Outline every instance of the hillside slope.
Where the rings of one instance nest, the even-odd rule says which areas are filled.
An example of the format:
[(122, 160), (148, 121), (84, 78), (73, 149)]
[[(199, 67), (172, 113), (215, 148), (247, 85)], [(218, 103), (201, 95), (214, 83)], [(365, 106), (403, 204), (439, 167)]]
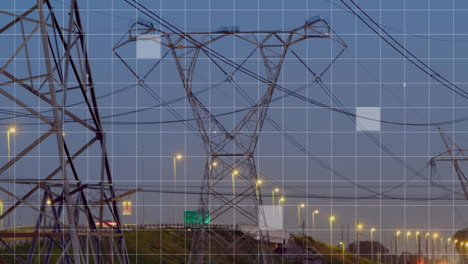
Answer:
[[(188, 259), (193, 232), (186, 229), (171, 229), (166, 229), (125, 231), (125, 233), (130, 263), (154, 263), (175, 264), (186, 263)], [(290, 264), (294, 263), (339, 264), (352, 264), (354, 257), (351, 253), (345, 252), (344, 259), (340, 248), (316, 241), (309, 237), (296, 236), (292, 236), (288, 244), (296, 248), (296, 250), (289, 249), (274, 255), (275, 263)], [(230, 241), (236, 240), (237, 244), (235, 249), (230, 249), (223, 245), (216, 244), (213, 239), (210, 250), (211, 254), (209, 257), (212, 263), (244, 263), (249, 264), (258, 262), (258, 255), (249, 253), (253, 249), (257, 247), (257, 241), (250, 237), (243, 237), (240, 231), (218, 230), (211, 236), (218, 236), (221, 240)], [(4, 248), (0, 248), (0, 263), (15, 263), (13, 255)], [(28, 248), (29, 244), (20, 244), (13, 247), (16, 254), (20, 256), (25, 260), (28, 256)], [(51, 257), (51, 263), (55, 263), (62, 252), (56, 248), (52, 251), (55, 255)], [(361, 258), (360, 264), (373, 264), (368, 259)], [(42, 255), (40, 263), (44, 262), (44, 257)], [(38, 249), (42, 246), (39, 243)]]

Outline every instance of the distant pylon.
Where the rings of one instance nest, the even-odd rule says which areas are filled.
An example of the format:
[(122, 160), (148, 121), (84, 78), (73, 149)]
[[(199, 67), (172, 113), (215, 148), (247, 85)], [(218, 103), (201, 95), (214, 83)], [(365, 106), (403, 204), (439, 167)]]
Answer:
[(468, 157), (464, 154), (468, 152), (468, 149), (464, 149), (458, 146), (452, 138), (445, 132), (439, 128), (439, 132), (442, 139), (447, 150), (432, 158), (429, 162), (431, 168), (431, 172), (436, 166), (436, 162), (447, 162), (452, 163), (454, 169), (457, 175), (458, 179), (460, 183), (466, 199), (468, 199), (468, 180), (463, 171), (459, 163), (468, 161)]
[[(27, 207), (36, 215), (34, 232), (20, 234), (33, 237), (28, 256), (21, 256), (5, 242), (4, 238), (17, 236), (16, 232), (0, 232), (0, 243), (10, 251), (18, 263), (48, 263), (52, 261), (59, 263), (128, 263), (128, 256), (114, 190), (111, 171), (106, 148), (105, 136), (100, 119), (92, 73), (88, 57), (88, 48), (77, 0), (67, 0), (68, 10), (63, 10), (63, 3), (56, 9), (50, 0), (27, 0), (20, 3), (32, 2), (29, 10), (2, 10), (1, 16), (6, 24), (0, 24), (0, 42), (2, 47), (14, 47), (1, 49), (2, 58), (8, 58), (0, 67), (0, 93), (5, 99), (5, 106), (15, 110), (14, 114), (34, 118), (37, 126), (29, 131), (27, 127), (17, 127), (16, 132), (23, 142), (32, 139), (30, 143), (12, 155), (11, 159), (0, 162), (0, 191), (9, 196), (14, 200), (0, 217), (2, 221), (8, 216), (16, 216), (16, 208)], [(90, 194), (104, 204), (98, 207), (90, 204)], [(4, 185), (12, 182), (16, 183), (13, 190), (5, 189)], [(14, 172), (11, 178), (4, 177), (11, 168)], [(29, 199), (39, 196), (40, 200), (33, 202)], [(30, 175), (30, 177), (16, 177), (16, 175)], [(82, 104), (74, 107), (68, 105), (77, 103)]]

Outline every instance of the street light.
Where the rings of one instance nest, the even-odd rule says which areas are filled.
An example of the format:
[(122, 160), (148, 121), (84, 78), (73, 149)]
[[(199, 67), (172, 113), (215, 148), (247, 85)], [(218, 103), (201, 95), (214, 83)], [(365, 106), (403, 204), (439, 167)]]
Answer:
[(418, 251), (417, 260), (418, 264), (420, 262), (421, 252), (420, 236), (420, 232), (418, 231), (417, 230), (415, 234), (416, 236), (416, 240), (415, 238), (417, 245)]
[(373, 263), (374, 261), (374, 244), (373, 233), (377, 230), (374, 227), (370, 229), (371, 243), (371, 257)]
[[(49, 207), (52, 205), (52, 200), (49, 198), (47, 198), (46, 201), (46, 206)], [(49, 222), (48, 224), (48, 219), (46, 218), (44, 218), (45, 226), (48, 226)], [(52, 223), (53, 223), (51, 219), (50, 221)], [(44, 209), (47, 210), (47, 208)]]
[(427, 259), (429, 259), (429, 238), (430, 234), (428, 231), (425, 235), (425, 247), (426, 251), (425, 249), (426, 253), (425, 254)]
[[(284, 205), (285, 201), (285, 197), (283, 196), (278, 199), (278, 204), (279, 210), (278, 210), (280, 214), (284, 213), (284, 210), (282, 210), (282, 206)], [(282, 217), (281, 214), (280, 216)]]
[[(412, 234), (411, 231), (407, 231), (406, 236), (406, 240), (408, 243), (409, 238), (411, 235)], [(405, 250), (406, 252), (406, 247)]]
[(359, 232), (363, 229), (363, 225), (358, 221), (356, 231), (357, 250), (356, 261), (356, 263), (359, 263), (360, 257), (360, 249)]
[(10, 127), (7, 131), (7, 147), (8, 157), (8, 161), (10, 161), (11, 153), (11, 148), (10, 144), (11, 140), (10, 139), (11, 135), (16, 133), (16, 128), (14, 127)]
[(450, 238), (451, 237), (447, 238), (447, 241), (445, 245), (445, 262), (448, 263), (448, 247), (452, 239)]
[[(2, 216), (3, 214), (4, 205), (2, 200), (0, 200), (0, 212)], [(0, 228), (3, 228), (3, 220), (4, 219), (0, 220)]]
[[(16, 133), (16, 129), (13, 125), (13, 127), (8, 128), (7, 133), (7, 145), (8, 161), (7, 161), (9, 164), (11, 157), (11, 135), (17, 134)], [(11, 179), (11, 166), (9, 166), (8, 169), (8, 178)], [(7, 218), (7, 225), (10, 226), (10, 215), (8, 215)], [(8, 205), (10, 201), (10, 198), (8, 195), (7, 201)], [(9, 184), (9, 188), (12, 189), (11, 182)], [(3, 210), (2, 213), (3, 215)]]
[(235, 196), (235, 176), (238, 176), (239, 174), (239, 170), (235, 169), (234, 169), (231, 174), (232, 181), (232, 185), (233, 199), (234, 199), (233, 202), (234, 204)]
[(435, 256), (435, 246), (437, 242), (437, 240), (438, 234), (436, 233), (434, 233), (433, 236), (432, 250), (432, 254), (431, 259)]
[(302, 204), (299, 204), (297, 208), (298, 216), (298, 231), (300, 227), (301, 213), (301, 209), (305, 208), (305, 204), (304, 203), (300, 203)]
[(14, 127), (10, 127), (7, 131), (7, 145), (8, 157), (8, 161), (10, 161), (11, 148), (10, 144), (11, 140), (10, 139), (11, 135), (16, 133), (16, 128)]
[(256, 187), (256, 188), (255, 192), (258, 200), (259, 200), (260, 194), (260, 186), (262, 185), (263, 181), (262, 179), (258, 178), (257, 179), (255, 183)]
[(177, 162), (178, 160), (182, 160), (183, 156), (182, 154), (177, 154), (173, 156), (173, 192), (174, 190), (173, 203), (174, 206), (173, 211), (174, 223), (178, 222), (177, 221), (176, 208), (176, 197), (177, 199), (176, 192), (177, 174)]
[(272, 202), (273, 208), (274, 210), (275, 202), (275, 193), (278, 193), (280, 190), (280, 188), (276, 187), (272, 190)]
[(411, 231), (407, 231), (405, 241), (404, 240), (405, 244), (404, 242), (405, 253), (404, 255), (405, 263), (406, 263), (407, 254), (408, 250), (409, 237), (411, 236)]
[(401, 231), (399, 230), (397, 230), (395, 236), (395, 255), (398, 259), (398, 240), (401, 233)]
[(258, 187), (263, 183), (263, 180), (261, 179), (257, 179), (256, 184), (257, 188)]
[(455, 251), (458, 240), (459, 239), (455, 239), (453, 242), (452, 251), (452, 255), (454, 261), (455, 258)]
[(279, 205), (280, 207), (283, 203), (284, 205), (285, 199), (284, 197), (280, 197), (279, 200)]
[(345, 249), (345, 245), (341, 240), (339, 244), (341, 245), (342, 249), (342, 263), (345, 263), (345, 259), (344, 255)]
[(219, 165), (219, 163), (215, 160), (211, 162), (210, 166), (210, 170), (211, 170)]
[(330, 245), (334, 244), (332, 242), (333, 223), (336, 219), (336, 217), (332, 215), (329, 217), (330, 227)]
[(312, 226), (313, 236), (315, 236), (315, 215), (318, 215), (319, 214), (319, 210), (314, 210), (312, 213)]

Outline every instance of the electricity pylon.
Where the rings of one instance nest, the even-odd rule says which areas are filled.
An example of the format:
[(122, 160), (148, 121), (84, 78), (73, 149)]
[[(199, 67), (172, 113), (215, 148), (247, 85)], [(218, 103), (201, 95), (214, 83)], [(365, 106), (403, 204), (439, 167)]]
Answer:
[[(273, 263), (270, 247), (268, 230), (263, 227), (266, 223), (260, 189), (262, 181), (256, 165), (256, 150), (260, 133), (287, 55), (291, 48), (309, 39), (329, 39), (343, 49), (347, 46), (340, 40), (335, 38), (330, 26), (322, 18), (314, 18), (291, 30), (267, 30), (241, 31), (238, 27), (232, 26), (209, 32), (179, 32), (171, 25), (162, 25), (166, 30), (155, 28), (152, 23), (143, 22), (135, 23), (121, 40), (113, 47), (116, 55), (136, 78), (139, 85), (148, 90), (151, 86), (146, 83), (145, 79), (160, 63), (160, 59), (146, 72), (140, 68), (133, 67), (135, 62), (122, 55), (127, 45), (140, 41), (153, 41), (167, 52), (162, 52), (161, 58), (172, 57), (197, 125), (195, 129), (203, 141), (207, 156), (201, 189), (202, 193), (199, 204), (200, 224), (194, 227), (189, 263), (221, 262), (227, 256), (239, 261), (246, 256), (259, 258), (254, 263)], [(222, 121), (223, 114), (216, 114), (215, 99), (200, 96), (200, 83), (193, 80), (198, 69), (201, 74), (211, 75), (220, 74), (225, 79), (222, 83), (242, 95), (250, 105), (249, 109), (243, 112), (235, 112), (235, 118)], [(242, 226), (242, 236), (234, 231), (232, 239), (226, 239), (210, 228), (210, 224), (216, 221)], [(225, 48), (225, 44), (252, 50), (245, 58), (239, 59), (240, 54), (233, 54), (241, 63), (233, 62), (230, 57), (214, 51), (215, 47)], [(241, 245), (244, 236), (253, 236), (259, 240), (255, 248), (240, 250), (236, 244)], [(239, 83), (245, 76), (258, 79), (254, 91), (246, 92)], [(318, 76), (314, 74), (302, 58), (296, 57), (306, 68), (304, 74), (313, 73), (317, 83), (336, 58), (330, 59), (329, 64)], [(255, 70), (248, 70), (246, 64), (255, 61)], [(232, 193), (228, 196), (222, 191), (227, 186), (232, 188)], [(162, 105), (169, 109), (176, 117), (174, 110), (163, 101)], [(219, 253), (222, 248), (226, 253)]]
[[(16, 133), (23, 143), (31, 138), (29, 145), (17, 144), (19, 149), (5, 162), (0, 162), (0, 191), (14, 200), (0, 217), (1, 222), (8, 216), (17, 217), (19, 209), (23, 207), (31, 208), (36, 217), (33, 232), (20, 232), (13, 227), (14, 232), (1, 232), (0, 241), (14, 256), (18, 263), (32, 262), (83, 263), (128, 263), (127, 252), (113, 186), (111, 170), (107, 154), (105, 136), (100, 118), (86, 40), (77, 0), (69, 0), (58, 8), (49, 0), (31, 0), (31, 9), (2, 9), (0, 15), (4, 23), (0, 28), (0, 38), (2, 58), (6, 58), (0, 68), (0, 93), (3, 97), (3, 106), (10, 106), (13, 114), (35, 119), (34, 128), (28, 131), (28, 127), (16, 127)], [(33, 238), (28, 255), (20, 256), (3, 238), (20, 236)], [(96, 197), (105, 204), (99, 206), (91, 205), (89, 196)], [(11, 182), (16, 183), (13, 190), (4, 187)], [(38, 193), (40, 198), (37, 202), (30, 202)], [(12, 178), (4, 177), (13, 168)], [(63, 10), (63, 5), (68, 5), (67, 10)]]
[(436, 166), (436, 162), (448, 162), (452, 163), (455, 172), (462, 187), (466, 199), (468, 199), (468, 180), (460, 166), (460, 162), (464, 162), (468, 161), (468, 157), (464, 154), (468, 152), (468, 149), (464, 149), (457, 145), (454, 140), (450, 137), (442, 129), (438, 129), (441, 137), (447, 150), (432, 158), (429, 163), (432, 170)]

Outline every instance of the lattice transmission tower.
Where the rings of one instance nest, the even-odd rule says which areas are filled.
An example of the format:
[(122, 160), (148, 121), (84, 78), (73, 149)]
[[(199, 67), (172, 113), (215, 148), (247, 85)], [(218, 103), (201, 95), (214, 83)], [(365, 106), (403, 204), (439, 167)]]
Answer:
[(454, 171), (462, 188), (464, 196), (468, 199), (468, 180), (464, 172), (462, 167), (462, 163), (466, 163), (468, 160), (468, 155), (467, 157), (468, 149), (460, 148), (455, 142), (446, 132), (439, 128), (439, 133), (447, 150), (432, 158), (429, 162), (431, 168), (431, 172), (435, 169), (438, 163), (451, 163)]
[[(7, 218), (13, 218), (13, 224), (20, 220), (19, 215), (33, 220), (34, 231), (20, 231), (14, 227), (14, 232), (6, 231), (0, 233), (0, 242), (11, 252), (18, 263), (90, 263), (128, 263), (127, 251), (116, 201), (110, 165), (106, 148), (106, 142), (97, 103), (86, 38), (77, 0), (70, 0), (62, 3), (46, 0), (30, 0), (26, 1), (7, 1), (1, 4), (12, 8), (0, 10), (0, 37), (2, 60), (0, 71), (0, 100), (5, 110), (33, 121), (27, 126), (12, 128), (16, 138), (11, 157), (0, 161), (0, 190), (3, 196), (9, 196), (12, 201), (0, 217), (2, 223)], [(4, 240), (9, 237), (33, 237), (28, 255), (20, 255)], [(21, 208), (27, 208), (30, 212), (24, 213)], [(6, 188), (14, 182), (14, 189)], [(99, 206), (90, 197), (97, 198)], [(34, 197), (40, 197), (34, 202), (30, 200)]]
[[(199, 210), (202, 220), (200, 225), (194, 228), (190, 254), (188, 263), (222, 262), (222, 257), (228, 255), (239, 262), (246, 255), (257, 257), (255, 263), (273, 263), (267, 229), (259, 227), (266, 222), (260, 190), (262, 180), (256, 164), (256, 151), (260, 133), (263, 125), (286, 59), (293, 46), (306, 45), (308, 39), (326, 39), (337, 45), (340, 52), (347, 46), (341, 40), (335, 37), (331, 28), (325, 20), (317, 17), (307, 20), (304, 24), (289, 30), (264, 30), (242, 31), (237, 26), (225, 26), (216, 31), (204, 32), (181, 32), (159, 19), (153, 19), (159, 26), (155, 27), (152, 22), (145, 21), (134, 24), (127, 33), (114, 47), (115, 54), (131, 72), (141, 87), (150, 90), (154, 82), (147, 84), (152, 72), (157, 76), (155, 68), (161, 65), (161, 60), (157, 59), (145, 66), (134, 58), (134, 48), (138, 49), (138, 41), (152, 41), (161, 46), (161, 59), (172, 58), (165, 66), (176, 70), (195, 118), (196, 130), (203, 142), (206, 153), (206, 159), (201, 190), (202, 194), (199, 203)], [(244, 234), (227, 239), (211, 229), (210, 224), (215, 222), (242, 225)], [(329, 58), (319, 73), (315, 73), (305, 59), (297, 55), (296, 66), (300, 65), (303, 75), (313, 74), (312, 82), (321, 82), (320, 78), (328, 71), (336, 58)], [(259, 240), (255, 248), (239, 250), (235, 245), (241, 245), (244, 237), (253, 235)], [(245, 111), (238, 111), (228, 117), (223, 113), (219, 113), (220, 109), (236, 109), (246, 101), (249, 108)], [(231, 103), (219, 99), (220, 86), (229, 87), (227, 92), (232, 91)], [(210, 88), (208, 95), (204, 93), (207, 82), (196, 78), (201, 75), (210, 76)], [(160, 101), (170, 112), (175, 111), (166, 102)], [(213, 76), (221, 76), (221, 82), (211, 82)], [(232, 194), (226, 195), (225, 188), (232, 188)], [(237, 102), (237, 96), (241, 96), (243, 102)], [(220, 248), (228, 253), (220, 254)]]

